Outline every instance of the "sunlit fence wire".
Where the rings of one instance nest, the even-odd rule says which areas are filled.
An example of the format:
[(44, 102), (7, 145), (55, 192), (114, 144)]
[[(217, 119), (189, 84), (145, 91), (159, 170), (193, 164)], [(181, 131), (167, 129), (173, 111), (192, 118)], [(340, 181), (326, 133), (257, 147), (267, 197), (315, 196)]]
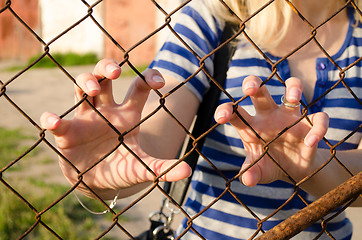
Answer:
[[(33, 119), (30, 113), (22, 109), (9, 93), (17, 80), (28, 71), (32, 70), (35, 65), (44, 58), (50, 58), (60, 71), (64, 73), (70, 83), (75, 83), (75, 77), (53, 57), (51, 46), (70, 31), (76, 31), (78, 26), (84, 21), (90, 19), (103, 32), (104, 36), (114, 44), (123, 55), (123, 60), (119, 62), (119, 66), (127, 66), (142, 77), (129, 54), (164, 29), (175, 35), (194, 54), (192, 50), (172, 28), (171, 21), (175, 14), (181, 10), (193, 0), (185, 1), (179, 6), (171, 11), (167, 11), (155, 0), (150, 0), (153, 4), (155, 10), (164, 15), (164, 23), (151, 32), (145, 33), (145, 37), (128, 49), (121, 45), (93, 15), (94, 9), (105, 2), (100, 0), (90, 4), (85, 0), (79, 0), (89, 9), (83, 13), (85, 15), (51, 40), (46, 41), (19, 16), (13, 5), (16, 0), (12, 1), (8, 0), (1, 4), (0, 14), (10, 14), (42, 47), (42, 52), (36, 60), (16, 73), (10, 79), (0, 79), (0, 98), (7, 103), (6, 107), (12, 108), (20, 113), (19, 118), (25, 119), (33, 130), (38, 132), (38, 138), (32, 142), (30, 147), (15, 158), (7, 162), (0, 159), (0, 181), (7, 191), (14, 195), (27, 206), (29, 212), (33, 214), (33, 225), (25, 226), (26, 230), (18, 238), (26, 238), (37, 228), (42, 228), (55, 238), (62, 239), (66, 237), (59, 234), (46, 220), (45, 215), (71, 195), (80, 184), (87, 187), (83, 181), (83, 177), (86, 172), (81, 172), (72, 165), (71, 160), (65, 158), (47, 138), (50, 133), (42, 128), (38, 123), (38, 119)], [(292, 237), (305, 229), (311, 224), (321, 220), (322, 231), (320, 235), (325, 233), (333, 240), (333, 235), (326, 228), (328, 222), (349, 207), (356, 199), (361, 197), (362, 185), (361, 173), (355, 175), (338, 159), (336, 147), (361, 132), (361, 124), (337, 143), (332, 145), (327, 139), (323, 139), (330, 148), (330, 158), (313, 173), (298, 182), (294, 181), (295, 191), (289, 198), (298, 197), (305, 203), (306, 208), (287, 219), (283, 223), (268, 231), (263, 230), (263, 225), (284, 206), (277, 209), (267, 217), (261, 219), (247, 206), (243, 203), (243, 199), (238, 199), (233, 192), (231, 184), (238, 176), (225, 180), (225, 188), (224, 193), (231, 193), (240, 204), (240, 208), (246, 208), (257, 221), (258, 229), (250, 238), (271, 239), (284, 239)], [(35, 151), (41, 145), (45, 145), (71, 165), (78, 174), (79, 181), (54, 198), (53, 202), (46, 207), (40, 209), (23, 194), (22, 190), (7, 177), (7, 173), (23, 162), (25, 157)], [(239, 19), (239, 25), (230, 41), (240, 35), (249, 41), (265, 58), (272, 67), (273, 73), (266, 81), (274, 77), (278, 78), (283, 84), (285, 80), (277, 74), (278, 65), (296, 52), (302, 47), (310, 42), (314, 42), (339, 71), (340, 80), (337, 84), (328, 89), (310, 104), (303, 104), (303, 113), (301, 118), (305, 118), (309, 108), (316, 104), (339, 84), (343, 84), (354, 99), (360, 106), (362, 102), (344, 80), (345, 73), (361, 61), (361, 57), (347, 67), (342, 68), (331, 58), (328, 52), (319, 45), (316, 39), (316, 33), (320, 26), (311, 26), (311, 35), (298, 47), (275, 63), (265, 55), (255, 42), (245, 33), (245, 24), (254, 16), (252, 15), (247, 19)], [(340, 168), (344, 170), (351, 178), (343, 184), (326, 195), (309, 205), (300, 193), (300, 185), (307, 181), (315, 174), (332, 162), (337, 162)], [(125, 227), (120, 219), (127, 211), (143, 201), (147, 201), (148, 194), (154, 191), (161, 192), (170, 202), (174, 202), (173, 198), (164, 190), (163, 185), (159, 180), (160, 176), (155, 175), (153, 184), (135, 200), (122, 209), (111, 209), (93, 190), (89, 189), (112, 217), (111, 223), (99, 232), (97, 236), (89, 236), (89, 238), (100, 238), (107, 237), (114, 227), (120, 230), (125, 234), (119, 238), (128, 238), (132, 239), (141, 232), (148, 228), (140, 229), (140, 232), (131, 232)], [(189, 219), (187, 231), (194, 231), (199, 235), (200, 239), (205, 238), (192, 227), (192, 222), (205, 212), (214, 202), (201, 212), (191, 216), (180, 206), (175, 202), (175, 207), (180, 209), (180, 213)], [(147, 116), (151, 118), (158, 111), (167, 111), (166, 103), (169, 95), (178, 90), (179, 85), (166, 94), (156, 91), (160, 99), (160, 104), (153, 114)], [(60, 115), (64, 118), (69, 117), (80, 104), (88, 104), (98, 114), (103, 118), (100, 112), (88, 101), (85, 95), (80, 101)], [(204, 68), (204, 62), (229, 41), (227, 41), (203, 58), (197, 56), (200, 63), (198, 71), (203, 71), (211, 79), (211, 83), (215, 84), (213, 77)], [(211, 126), (209, 130), (196, 139), (170, 112), (170, 115), (189, 136), (195, 145), (218, 125)], [(248, 97), (237, 100), (221, 86), (217, 84), (224, 93), (236, 105)], [(359, 15), (361, 13), (353, 1), (348, 1), (344, 7), (353, 6)], [(120, 145), (124, 145), (123, 140), (126, 134), (117, 132)], [(231, 11), (225, 2), (220, 0), (220, 4)], [(207, 162), (215, 168), (217, 168), (210, 160), (203, 156)], [(110, 121), (103, 119), (111, 128), (115, 129)], [(333, 216), (327, 215), (337, 209), (341, 209)], [(267, 153), (269, 142), (265, 142), (265, 153)], [(261, 10), (266, 6), (275, 1), (269, 1)], [(97, 165), (89, 166), (88, 171)], [(196, 147), (190, 151), (199, 151)], [(185, 84), (192, 76), (181, 84)], [(42, 99), (47, 102), (52, 99)], [(215, 199), (218, 201), (222, 195)], [(135, 127), (143, 123), (139, 122)], [(289, 178), (293, 178), (286, 172)], [(148, 208), (143, 210), (149, 212)], [(12, 222), (18, 219), (11, 219)], [(1, 104), (1, 108), (6, 106)], [(141, 163), (142, 158), (138, 158)], [(306, 20), (305, 24), (309, 24)]]

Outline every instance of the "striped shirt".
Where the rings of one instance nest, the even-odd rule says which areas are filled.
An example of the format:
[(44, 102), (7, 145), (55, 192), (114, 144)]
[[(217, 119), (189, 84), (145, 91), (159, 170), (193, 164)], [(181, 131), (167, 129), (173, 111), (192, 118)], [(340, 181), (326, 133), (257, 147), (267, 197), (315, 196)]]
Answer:
[[(248, 239), (256, 233), (259, 227), (258, 220), (267, 219), (261, 226), (262, 230), (267, 231), (285, 219), (306, 206), (299, 197), (290, 198), (294, 192), (293, 186), (287, 182), (278, 181), (268, 184), (260, 184), (254, 187), (246, 187), (238, 181), (231, 182), (231, 190), (233, 194), (229, 192), (224, 193), (226, 181), (204, 159), (200, 158), (193, 177), (189, 196), (185, 204), (185, 208), (191, 217), (198, 213), (207, 207), (207, 210), (193, 220), (192, 227), (206, 239), (221, 239), (225, 240)], [(218, 46), (221, 36), (224, 24), (216, 19), (207, 9), (202, 0), (195, 0), (183, 8), (174, 29), (189, 46), (202, 58)], [(351, 93), (340, 83), (335, 88), (309, 109), (310, 113), (325, 111), (330, 117), (330, 123), (326, 138), (333, 145), (339, 142), (362, 123), (362, 107), (353, 97)], [(219, 126), (207, 136), (203, 149), (203, 153), (229, 180), (238, 174), (245, 157), (243, 145), (235, 129), (229, 123)], [(241, 87), (244, 78), (249, 75), (256, 75), (265, 81), (272, 73), (271, 65), (252, 47), (245, 43), (239, 43), (230, 63), (224, 88), (236, 101), (244, 96)], [(171, 75), (182, 82), (199, 69), (200, 65), (198, 59), (172, 34), (167, 40), (155, 58), (150, 67), (155, 68), (164, 74)], [(332, 58), (342, 69), (347, 68), (361, 56), (362, 46), (362, 26), (354, 26), (353, 10), (349, 10), (350, 25), (343, 46)], [(317, 80), (314, 92), (315, 100), (339, 80), (339, 72), (328, 58), (317, 58), (316, 63)], [(350, 239), (352, 234), (352, 227), (350, 222), (343, 213), (328, 222), (327, 229), (336, 239)], [(361, 68), (361, 61), (346, 71), (344, 80), (353, 92), (360, 100), (362, 95)], [(209, 80), (203, 72), (200, 72), (186, 84), (190, 89), (201, 101), (204, 94), (210, 86)], [(330, 239), (322, 229), (320, 223), (316, 223), (292, 239), (312, 239), (322, 231), (321, 239)], [(266, 85), (276, 103), (279, 104), (285, 88), (274, 76)], [(346, 149), (356, 149), (361, 139), (360, 130), (337, 147), (337, 150)], [(184, 231), (187, 227), (186, 219), (178, 230), (178, 234), (182, 234), (181, 239), (200, 239), (192, 230)], [(279, 76), (284, 80), (290, 78), (290, 70), (287, 59), (277, 66)], [(251, 114), (255, 111), (249, 97), (239, 104)], [(212, 58), (208, 58), (205, 63), (208, 72), (212, 73), (214, 69)], [(300, 195), (308, 201), (312, 202), (314, 198), (301, 190)], [(219, 100), (220, 104), (231, 101), (223, 92)], [(275, 62), (280, 59), (267, 53), (268, 58)], [(286, 203), (287, 199), (291, 200), (274, 215), (274, 211)], [(319, 145), (320, 148), (327, 148), (323, 140)], [(222, 195), (221, 199), (212, 205), (214, 200)], [(249, 209), (242, 206), (238, 200), (242, 201)], [(302, 100), (306, 102), (304, 96)]]

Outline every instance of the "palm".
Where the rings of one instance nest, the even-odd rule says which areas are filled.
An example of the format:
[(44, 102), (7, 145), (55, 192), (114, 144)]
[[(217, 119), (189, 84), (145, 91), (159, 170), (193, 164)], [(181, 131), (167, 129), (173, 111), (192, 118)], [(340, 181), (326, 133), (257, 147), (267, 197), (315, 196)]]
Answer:
[[(114, 188), (116, 185), (120, 187), (127, 187), (134, 184), (146, 181), (146, 176), (150, 174), (140, 163), (124, 146), (126, 146), (133, 151), (135, 155), (143, 159), (148, 163), (153, 160), (144, 153), (138, 144), (138, 139), (137, 128), (122, 136), (122, 134), (132, 128), (140, 120), (139, 113), (131, 111), (124, 111), (120, 105), (113, 108), (98, 109), (104, 116), (121, 135), (118, 135), (98, 114), (91, 109), (76, 114), (74, 118), (70, 121), (63, 135), (55, 136), (58, 148), (63, 155), (81, 172), (87, 170), (91, 167), (95, 167), (84, 175), (86, 183), (91, 186), (99, 184), (100, 180), (93, 176), (102, 176), (102, 183), (103, 187)], [(76, 178), (77, 172), (69, 163), (63, 162), (62, 167), (63, 171), (72, 176), (73, 182)], [(109, 167), (115, 167), (123, 172), (118, 171), (119, 175), (115, 176), (108, 171)], [(110, 179), (119, 179), (116, 184)], [(132, 171), (137, 174), (132, 175), (124, 173), (128, 173)]]
[[(108, 74), (105, 66), (115, 64), (107, 60), (101, 60), (94, 70), (102, 74), (83, 74), (78, 77), (77, 82), (80, 87), (87, 90), (88, 98), (88, 103), (84, 102), (77, 107), (74, 117), (70, 120), (61, 120), (53, 114), (45, 113), (41, 116), (42, 125), (53, 132), (57, 146), (61, 154), (60, 163), (63, 173), (70, 183), (76, 184), (82, 179), (82, 183), (78, 187), (84, 194), (92, 196), (83, 183), (106, 198), (110, 198), (115, 190), (128, 188), (134, 185), (155, 180), (155, 177), (161, 176), (160, 180), (177, 181), (190, 175), (190, 169), (186, 163), (180, 163), (169, 172), (164, 174), (176, 161), (160, 160), (147, 155), (140, 147), (138, 139), (139, 132), (137, 125), (141, 119), (141, 114), (149, 93), (150, 87), (159, 88), (164, 85), (159, 82), (150, 82), (149, 86), (140, 78), (136, 78), (132, 84), (124, 101), (121, 105), (116, 104), (113, 99), (111, 81), (107, 80), (98, 85), (98, 80), (103, 76), (113, 79), (117, 78), (121, 72)], [(83, 91), (76, 86), (75, 91), (78, 102), (83, 96)], [(160, 73), (150, 70), (145, 75), (146, 79)], [(91, 82), (95, 89), (87, 89), (87, 83)]]
[[(284, 171), (292, 175), (291, 178), (299, 179), (306, 174), (309, 166), (311, 164), (310, 159), (314, 158), (316, 148), (311, 148), (305, 145), (303, 141), (304, 137), (311, 128), (310, 124), (304, 119), (281, 135), (280, 134), (284, 129), (297, 121), (300, 116), (292, 115), (284, 109), (278, 108), (271, 112), (264, 112), (253, 117), (250, 123), (253, 130), (249, 128), (237, 128), (238, 133), (243, 142), (247, 156), (243, 170), (248, 166), (260, 158), (252, 171), (259, 171), (261, 176), (260, 183), (265, 183), (274, 181), (283, 178), (283, 173), (273, 161), (277, 163), (282, 167)], [(297, 173), (294, 169), (298, 169)], [(257, 133), (256, 135), (253, 131)]]
[[(327, 130), (328, 124), (328, 116), (323, 113), (319, 113), (309, 116), (312, 125), (304, 118), (299, 122), (301, 116), (299, 107), (289, 107), (283, 104), (279, 106), (275, 103), (265, 86), (260, 87), (261, 81), (258, 77), (250, 76), (244, 79), (243, 88), (244, 94), (249, 95), (251, 98), (255, 108), (256, 113), (253, 117), (245, 111), (242, 107), (238, 107), (237, 113), (233, 113), (233, 109), (232, 104), (225, 104), (218, 107), (215, 116), (217, 121), (222, 124), (229, 122), (235, 127), (244, 145), (246, 153), (246, 159), (241, 170), (241, 179), (243, 183), (250, 186), (254, 186), (258, 183), (268, 183), (277, 180), (286, 180), (285, 172), (296, 181), (304, 177), (311, 171), (317, 148), (317, 142), (323, 137)], [(301, 94), (301, 83), (299, 79), (292, 78), (287, 80), (286, 97), (292, 98), (295, 104), (300, 100)], [(288, 89), (293, 89), (297, 96), (290, 96), (293, 91)], [(247, 87), (251, 82), (253, 87)], [(293, 126), (284, 132), (284, 130), (293, 125)]]

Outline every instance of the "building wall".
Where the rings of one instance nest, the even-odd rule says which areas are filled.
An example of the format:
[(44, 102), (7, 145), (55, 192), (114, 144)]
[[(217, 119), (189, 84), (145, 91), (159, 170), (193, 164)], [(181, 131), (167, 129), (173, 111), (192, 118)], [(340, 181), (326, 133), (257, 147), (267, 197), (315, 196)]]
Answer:
[[(41, 46), (34, 36), (30, 33), (28, 29), (21, 24), (11, 13), (8, 9), (0, 14), (0, 60), (12, 60), (23, 61), (36, 54), (39, 50)], [(11, 1), (11, 7), (24, 21), (28, 25), (38, 34), (40, 30), (39, 27), (39, 17), (38, 0), (19, 0), (15, 1)], [(3, 9), (5, 6), (5, 1), (1, 1), (0, 5), (0, 9)]]
[[(167, 14), (169, 14), (172, 12), (181, 5), (184, 0), (157, 0), (158, 3)], [(157, 35), (156, 42), (156, 51), (161, 47), (163, 43), (170, 33), (168, 27), (159, 32)], [(156, 26), (162, 26), (166, 21), (166, 15), (162, 12), (158, 10), (156, 12)], [(173, 26), (177, 18), (177, 16), (179, 12), (175, 12), (171, 17), (171, 26)]]
[[(105, 26), (107, 30), (122, 47), (126, 51), (132, 48), (139, 43), (149, 34), (157, 29), (165, 23), (165, 14), (160, 11), (151, 0), (108, 0), (104, 2), (105, 6)], [(130, 52), (130, 62), (135, 65), (149, 64), (156, 52), (161, 46), (164, 40), (170, 32), (167, 27), (166, 27), (138, 46)], [(105, 41), (105, 56), (119, 61), (124, 58), (124, 51), (114, 45), (111, 40), (107, 39)], [(157, 0), (157, 2), (167, 14), (173, 10), (183, 2), (183, 0)]]
[[(105, 27), (119, 45), (126, 51), (127, 51), (142, 40), (151, 32), (155, 30), (155, 7), (150, 0), (135, 0), (131, 1), (127, 0), (108, 0), (104, 2), (105, 6)], [(155, 54), (155, 39), (154, 37), (144, 42), (131, 51), (129, 55), (130, 62), (135, 65), (148, 64)], [(114, 45), (110, 39), (105, 39), (105, 56), (120, 61), (124, 58), (124, 51)]]
[[(39, 0), (40, 5), (41, 25), (41, 33), (42, 37), (46, 43), (51, 42), (55, 37), (80, 20), (88, 14), (88, 7), (79, 0)], [(100, 58), (103, 54), (104, 48), (103, 35), (101, 31), (89, 17), (87, 19), (62, 36), (49, 46), (52, 53), (53, 52), (58, 52), (62, 53), (71, 52), (82, 54), (91, 52), (96, 53)], [(93, 8), (92, 16), (101, 24), (103, 24), (103, 4), (99, 4)], [(88, 4), (93, 4), (97, 0), (88, 0)]]
[[(70, 26), (80, 20), (88, 14), (88, 8), (82, 1), (74, 0), (17, 0), (11, 2), (11, 8), (44, 40), (45, 44), (50, 43), (49, 47), (51, 53), (62, 52), (88, 53), (92, 52), (97, 54), (100, 58), (106, 57), (113, 58), (120, 62), (123, 58), (124, 51), (114, 45), (110, 39), (100, 30), (90, 18), (87, 19), (59, 38), (56, 37), (63, 32)], [(92, 15), (122, 47), (126, 51), (142, 41), (149, 34), (165, 23), (165, 15), (159, 11), (153, 3), (149, 0), (105, 0), (94, 7)], [(31, 57), (41, 55), (44, 51), (44, 46), (12, 15), (8, 9), (0, 14), (0, 60), (17, 60), (26, 61)], [(153, 58), (157, 49), (161, 46), (164, 39), (169, 33), (167, 28), (141, 44), (130, 52), (130, 61), (135, 65), (148, 64)], [(166, 11), (170, 12), (180, 4), (183, 0), (158, 0), (159, 5)], [(96, 3), (98, 0), (86, 0), (90, 4)], [(0, 8), (4, 7), (6, 1), (1, 1)]]

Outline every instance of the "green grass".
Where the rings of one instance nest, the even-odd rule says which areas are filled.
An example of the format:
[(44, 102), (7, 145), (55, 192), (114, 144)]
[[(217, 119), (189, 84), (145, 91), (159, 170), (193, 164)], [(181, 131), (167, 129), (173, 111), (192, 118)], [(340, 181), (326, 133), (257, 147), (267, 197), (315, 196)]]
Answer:
[[(50, 55), (61, 65), (64, 66), (75, 66), (84, 65), (95, 64), (98, 60), (98, 58), (96, 54), (92, 53), (82, 54), (78, 54), (70, 52), (71, 53), (55, 53)], [(56, 67), (56, 64), (47, 56), (45, 56), (38, 62), (33, 67), (48, 68)], [(28, 64), (30, 64), (37, 60), (38, 56), (31, 58), (28, 62)]]
[[(59, 236), (64, 239), (77, 240), (75, 239), (83, 240), (94, 238), (103, 232), (94, 217), (90, 217), (88, 213), (78, 205), (71, 193), (71, 195), (65, 198), (43, 214), (41, 216), (42, 223), (49, 227)], [(0, 217), (0, 240), (16, 239), (23, 235), (27, 230), (37, 222), (36, 214), (33, 210), (11, 191), (0, 185)], [(51, 185), (44, 183), (41, 184), (41, 191), (39, 191), (39, 187), (29, 182), (25, 188), (18, 190), (25, 199), (39, 212), (45, 209), (54, 201), (59, 197), (66, 192), (66, 187), (58, 185)], [(36, 227), (28, 234), (26, 239), (52, 239), (56, 237), (40, 223), (38, 223)], [(92, 205), (93, 200), (84, 200), (88, 205)]]
[[(27, 150), (30, 146), (27, 146), (26, 142), (29, 140), (34, 140), (35, 138), (25, 134), (20, 130), (18, 129), (11, 130), (3, 128), (0, 127), (0, 169), (4, 167), (12, 161), (16, 159)], [(20, 165), (17, 165), (17, 166), (10, 168), (12, 170), (19, 170)], [(36, 152), (36, 150), (34, 150), (28, 155), (34, 155)]]
[[(70, 52), (68, 53), (55, 53), (50, 55), (63, 67), (68, 66), (94, 65), (95, 64), (99, 61), (99, 59), (96, 54), (92, 53), (80, 54)], [(34, 68), (54, 68), (58, 66), (47, 56), (42, 57), (33, 67)], [(37, 55), (29, 59), (25, 66), (12, 66), (3, 70), (7, 71), (17, 71), (23, 69), (37, 60), (40, 56)]]
[[(134, 77), (138, 74), (129, 67), (128, 67), (126, 68), (122, 71), (122, 73), (121, 77)], [(140, 65), (142, 66), (137, 66), (136, 69), (141, 73), (147, 69), (148, 65)]]
[[(17, 239), (27, 231), (35, 224), (35, 228), (29, 233), (25, 239), (35, 239), (40, 240), (55, 239), (54, 235), (46, 227), (41, 224), (43, 223), (63, 239), (76, 240), (80, 240), (93, 239), (101, 234), (104, 230), (97, 219), (102, 218), (110, 222), (113, 216), (110, 212), (105, 216), (92, 215), (82, 208), (72, 193), (46, 211), (40, 217), (41, 222), (37, 222), (37, 217), (36, 212), (40, 212), (48, 208), (55, 201), (68, 191), (69, 186), (47, 182), (46, 176), (40, 176), (35, 173), (26, 177), (22, 173), (28, 171), (29, 163), (34, 169), (34, 164), (40, 164), (44, 167), (51, 162), (44, 160), (44, 155), (40, 154), (42, 150), (40, 147), (36, 152), (32, 152), (28, 155), (34, 154), (28, 159), (22, 159), (14, 165), (1, 174), (2, 179), (19, 193), (31, 206), (27, 205), (22, 199), (0, 182), (0, 240)], [(20, 155), (34, 143), (36, 138), (28, 135), (19, 129), (11, 130), (0, 127), (0, 169), (1, 169)], [(106, 210), (104, 206), (96, 200), (90, 199), (85, 197), (81, 197), (82, 202), (89, 208), (95, 211), (101, 211)], [(29, 162), (27, 164), (21, 165), (23, 161)], [(126, 221), (125, 217), (119, 221)], [(106, 240), (111, 238), (104, 237)]]
[[(90, 53), (84, 54), (68, 53), (55, 53), (50, 55), (63, 67), (70, 66), (93, 65), (94, 65), (100, 60), (95, 53)], [(58, 66), (47, 56), (45, 56), (32, 67), (34, 68), (54, 68)], [(10, 67), (5, 70), (9, 71), (16, 71), (22, 69), (36, 61), (40, 56), (34, 56), (27, 62), (25, 66), (16, 66)], [(129, 67), (128, 68), (126, 63), (123, 68), (122, 77), (134, 77), (138, 74)], [(144, 65), (136, 66), (137, 70), (141, 73), (147, 69), (148, 65)]]

